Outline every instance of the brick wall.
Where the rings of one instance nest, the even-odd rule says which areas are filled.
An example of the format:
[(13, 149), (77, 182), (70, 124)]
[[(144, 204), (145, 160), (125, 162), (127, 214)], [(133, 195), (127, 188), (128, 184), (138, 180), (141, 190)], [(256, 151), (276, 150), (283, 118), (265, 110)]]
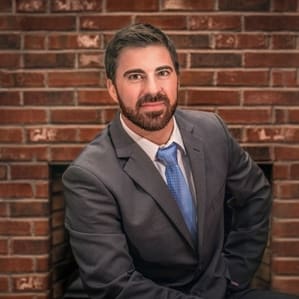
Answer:
[(176, 43), (182, 68), (179, 102), (180, 106), (217, 112), (225, 119), (234, 135), (259, 163), (268, 164), (273, 167), (273, 188), (274, 198), (272, 232), (265, 258), (265, 267), (261, 269), (261, 274), (274, 289), (299, 294), (299, 77), (298, 73), (299, 61), (299, 0), (200, 0), (132, 0), (128, 1), (98, 0), (0, 0), (0, 213), (0, 299), (35, 299), (58, 298), (61, 291), (55, 282), (59, 275), (53, 265), (62, 257), (64, 236), (61, 227), (63, 212), (63, 200), (57, 180), (52, 183), (51, 166), (69, 163), (86, 143), (112, 118), (117, 108), (107, 95), (104, 83), (103, 56), (105, 45), (116, 29), (134, 22), (150, 22), (166, 31)]

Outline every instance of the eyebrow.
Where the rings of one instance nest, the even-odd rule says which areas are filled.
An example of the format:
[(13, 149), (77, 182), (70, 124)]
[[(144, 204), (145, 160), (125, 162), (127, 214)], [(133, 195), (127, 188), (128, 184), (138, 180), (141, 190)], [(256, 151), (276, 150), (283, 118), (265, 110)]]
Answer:
[(128, 71), (124, 72), (123, 77), (125, 77), (130, 74), (135, 73), (143, 73), (144, 74), (145, 73), (144, 70), (140, 69), (132, 69), (130, 70), (126, 70)]
[[(130, 74), (135, 73), (140, 73), (145, 74), (145, 71), (142, 69), (137, 68), (135, 69), (131, 69), (124, 72), (123, 77), (125, 77)], [(168, 65), (165, 65), (157, 67), (155, 71), (159, 71), (167, 69), (171, 71), (174, 71), (173, 67), (172, 67)]]

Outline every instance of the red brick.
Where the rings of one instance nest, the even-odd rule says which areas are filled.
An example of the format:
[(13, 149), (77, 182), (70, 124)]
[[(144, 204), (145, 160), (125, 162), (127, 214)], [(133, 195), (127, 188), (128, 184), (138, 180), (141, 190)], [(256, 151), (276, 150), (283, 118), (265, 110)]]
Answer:
[(284, 124), (288, 122), (288, 110), (286, 109), (274, 109), (274, 117), (275, 115), (274, 122), (277, 124)]
[(233, 109), (219, 109), (219, 113), (228, 123), (233, 124), (231, 123), (246, 124), (258, 124), (271, 123), (271, 110), (269, 109), (249, 109), (239, 108), (235, 108)]
[(295, 258), (286, 258), (288, 259), (282, 258), (277, 258), (275, 257), (272, 261), (272, 271), (277, 274), (287, 274), (292, 275), (297, 274), (297, 273), (299, 266), (299, 260)]
[(273, 239), (271, 244), (271, 248), (274, 256), (280, 257), (285, 256), (290, 256), (288, 257), (297, 256), (298, 258), (299, 254), (299, 250), (298, 252), (299, 245), (299, 241), (295, 239), (292, 240), (292, 239), (287, 240), (283, 239)]
[(255, 142), (281, 142), (285, 143), (290, 142), (299, 142), (299, 130), (298, 128), (288, 127), (279, 128), (271, 127), (257, 127), (253, 128), (248, 128), (245, 130), (246, 140), (245, 138), (246, 141)]
[(161, 6), (162, 10), (170, 10), (174, 11), (178, 10), (179, 11), (203, 11), (214, 10), (214, 5), (213, 1), (207, 0), (198, 1), (188, 0), (163, 0)]
[(294, 179), (299, 179), (299, 164), (295, 163), (292, 163), (290, 167), (290, 176)]
[(245, 67), (295, 67), (299, 67), (299, 54), (295, 53), (275, 53), (271, 52), (273, 53), (247, 53), (244, 55)]
[(100, 76), (99, 72), (84, 71), (86, 72), (80, 71), (81, 72), (76, 71), (78, 72), (50, 72), (49, 75), (48, 79), (48, 83), (50, 87), (82, 87), (86, 86), (95, 87), (99, 87), (100, 85)]
[(246, 16), (244, 17), (245, 25), (245, 30), (252, 31), (258, 30), (259, 31), (295, 31), (299, 30), (299, 21), (297, 16), (293, 15), (287, 15), (289, 16), (283, 15), (254, 15), (250, 16)]
[(43, 143), (72, 142), (77, 141), (77, 128), (52, 127), (36, 127), (28, 129), (27, 134), (27, 139), (29, 142), (36, 143)]
[(130, 16), (125, 16), (119, 15), (115, 16), (111, 15), (98, 15), (96, 16), (82, 16), (80, 19), (80, 29), (83, 30), (114, 30), (119, 29), (128, 25), (132, 22)]
[(278, 146), (274, 148), (275, 160), (286, 161), (288, 161), (299, 160), (299, 148), (292, 146)]
[(33, 269), (33, 261), (31, 258), (11, 257), (5, 258), (7, 257), (0, 257), (0, 267), (2, 274), (7, 273), (29, 272), (31, 272)]
[(11, 128), (0, 128), (0, 142), (7, 143), (22, 143), (23, 140), (23, 136), (22, 129), (9, 127)]
[(43, 35), (25, 35), (24, 38), (24, 48), (27, 49), (36, 50), (40, 50), (45, 49), (45, 36)]
[(29, 0), (17, 0), (17, 11), (20, 12), (45, 12), (46, 10), (46, 1), (44, 0), (33, 0), (35, 1)]
[(29, 201), (27, 202), (13, 202), (10, 204), (11, 212), (11, 216), (14, 217), (44, 217), (49, 215), (49, 205), (47, 202), (33, 201), (35, 202)]
[(0, 4), (0, 12), (11, 12), (12, 10), (12, 4), (11, 2), (13, 1), (1, 1)]
[(273, 180), (288, 179), (290, 178), (289, 170), (289, 166), (284, 164), (279, 164), (279, 162), (278, 162), (273, 165)]
[[(0, 239), (0, 254), (3, 255), (7, 255), (8, 253), (9, 248), (8, 243), (9, 243), (8, 238), (5, 237), (5, 238)], [(1, 282), (0, 284), (1, 285)], [(1, 290), (1, 287), (0, 288)]]
[(66, 109), (62, 109), (60, 110), (56, 109), (51, 111), (51, 122), (54, 123), (85, 123), (85, 124), (97, 122), (98, 120), (99, 114), (98, 116), (98, 111), (94, 109), (83, 109), (85, 110), (79, 109), (78, 110), (72, 109), (71, 111)]
[(2, 91), (4, 92), (0, 92), (0, 106), (16, 106), (20, 105), (21, 101), (20, 100), (20, 93), (15, 91)]
[(83, 145), (81, 146), (70, 146), (66, 147), (62, 146), (52, 147), (51, 150), (51, 161), (61, 161), (65, 162), (69, 161), (73, 161), (83, 149)]
[(271, 287), (276, 290), (284, 293), (298, 295), (299, 293), (299, 279), (298, 277), (290, 276), (277, 276), (273, 274), (272, 276), (271, 283)]
[(282, 198), (294, 198), (299, 197), (299, 187), (298, 183), (291, 183), (285, 182), (287, 183), (281, 183), (276, 185), (279, 187), (279, 197)]
[(268, 71), (219, 71), (217, 74), (217, 85), (220, 86), (224, 85), (225, 86), (265, 86), (268, 84), (269, 80)]
[(116, 12), (127, 11), (131, 12), (150, 11), (150, 12), (159, 10), (159, 2), (155, 0), (144, 0), (142, 1), (108, 1), (106, 4), (106, 8), (108, 12)]
[[(3, 217), (7, 217), (8, 215), (8, 204), (5, 202), (0, 202), (0, 216)], [(1, 253), (1, 248), (0, 250)], [(1, 244), (0, 246), (1, 247)]]
[(67, 35), (63, 34), (57, 35), (58, 34), (54, 35), (49, 36), (49, 48), (52, 49), (80, 49), (84, 48), (88, 49), (92, 48), (93, 49), (97, 49), (101, 48), (101, 35), (97, 34), (89, 34), (71, 35)]
[(92, 140), (95, 136), (101, 132), (100, 128), (99, 127), (95, 127), (93, 128), (81, 128), (79, 131), (79, 140), (82, 142), (88, 142)]
[(61, 90), (59, 91), (24, 91), (24, 105), (37, 106), (62, 106), (74, 105), (74, 98), (73, 91), (65, 91)]
[(242, 62), (241, 59), (241, 55), (239, 54), (225, 53), (194, 53), (196, 54), (191, 53), (191, 58), (190, 67), (192, 68), (213, 67), (240, 67)]
[(299, 7), (297, 7), (298, 3), (298, 1), (296, 0), (283, 0), (285, 1), (277, 0), (273, 0), (273, 11), (288, 11), (295, 12)]
[(173, 41), (176, 46), (177, 49), (206, 49), (210, 47), (209, 35), (197, 34), (176, 34), (174, 35), (170, 35), (171, 40)]
[(0, 16), (0, 30), (22, 30), (23, 32), (32, 31), (38, 31), (42, 30), (57, 31), (74, 30), (76, 26), (76, 16), (48, 16), (44, 15), (42, 16), (20, 15), (15, 15), (13, 16)]
[(48, 159), (48, 156), (47, 147), (43, 146), (37, 147), (39, 146), (23, 146), (25, 147), (17, 146), (4, 146), (0, 147), (0, 161), (6, 161), (4, 162), (13, 161), (43, 161)]
[(57, 230), (53, 230), (52, 235), (52, 246), (59, 245), (57, 244), (62, 244), (64, 242), (65, 238), (65, 230), (63, 229), (55, 229)]
[(297, 91), (279, 91), (273, 90), (269, 91), (259, 90), (251, 90), (249, 91), (245, 91), (244, 94), (244, 104), (247, 105), (298, 105), (299, 103), (299, 92)]
[(219, 0), (219, 6), (220, 10), (245, 11), (268, 11), (270, 7), (270, 0), (252, 0), (248, 1), (232, 0)]
[(12, 180), (25, 179), (47, 179), (49, 174), (48, 171), (49, 173), (48, 165), (46, 164), (40, 164), (34, 163), (36, 164), (29, 163), (31, 164), (21, 164), (11, 165), (10, 167), (11, 171), (11, 178)]
[(0, 234), (3, 236), (30, 236), (31, 234), (31, 226), (29, 222), (23, 221), (4, 220), (0, 220)]
[(20, 49), (20, 36), (19, 36), (15, 34), (0, 34), (0, 49), (11, 49), (13, 50)]
[(2, 109), (0, 112), (0, 123), (5, 124), (31, 124), (46, 123), (47, 121), (47, 115), (45, 110), (37, 109), (24, 109), (20, 110), (16, 109), (10, 109), (6, 108), (8, 109)]
[(0, 165), (0, 180), (4, 180), (7, 179), (7, 167), (4, 165)]
[(59, 193), (55, 193), (51, 198), (52, 201), (51, 204), (52, 211), (60, 211), (64, 209), (64, 198), (62, 190), (62, 186), (61, 185), (61, 189)]
[(185, 87), (186, 86), (209, 86), (213, 85), (214, 81), (214, 72), (210, 71), (186, 70), (182, 70), (180, 76), (180, 85)]
[(47, 275), (43, 274), (44, 275), (38, 274), (40, 275), (21, 275), (13, 277), (13, 291), (19, 291), (28, 292), (33, 291), (35, 292), (40, 291), (44, 291), (48, 290), (49, 284), (49, 278), (47, 273)]
[(57, 31), (74, 30), (76, 27), (76, 20), (75, 16), (24, 16), (24, 17), (20, 19), (20, 24), (24, 31), (34, 31), (39, 30)]
[(285, 200), (281, 201), (274, 201), (273, 208), (273, 217), (288, 219), (293, 218), (299, 218), (299, 203), (298, 201), (294, 201)]
[(294, 70), (273, 70), (272, 73), (272, 82), (273, 86), (290, 87), (294, 87), (299, 85), (299, 83), (297, 83), (297, 72)]
[(291, 109), (293, 110), (288, 110), (288, 121), (291, 123), (299, 123), (299, 109)]
[(275, 49), (296, 49), (296, 42), (297, 36), (292, 34), (282, 34), (280, 35), (273, 35), (272, 38), (272, 48)]
[(266, 36), (262, 34), (254, 34), (256, 35), (248, 34), (239, 34), (241, 33), (236, 34), (220, 33), (214, 36), (215, 44), (215, 48), (232, 49), (263, 49), (268, 47), (268, 40)]
[(20, 66), (20, 55), (16, 53), (2, 53), (4, 52), (0, 53), (0, 68), (8, 68), (12, 69), (19, 68)]
[(299, 222), (295, 220), (289, 220), (287, 221), (273, 221), (272, 226), (272, 233), (274, 238), (298, 238), (299, 234)]
[(136, 18), (136, 23), (149, 23), (162, 29), (163, 30), (180, 30), (187, 29), (187, 21), (185, 16), (179, 15), (137, 15)]
[(239, 16), (231, 15), (227, 15), (221, 14), (223, 15), (212, 15), (206, 16), (208, 15), (193, 16), (193, 15), (189, 17), (188, 22), (189, 26), (187, 27), (191, 30), (233, 30), (240, 31), (241, 29), (241, 17)]
[(51, 267), (50, 262), (48, 257), (37, 257), (36, 260), (36, 271), (39, 272), (44, 272), (48, 271), (50, 267)]
[(44, 85), (44, 74), (40, 73), (28, 72), (0, 72), (0, 84), (4, 87), (8, 88), (17, 87), (43, 87)]
[(46, 220), (34, 221), (33, 224), (33, 234), (36, 236), (48, 236), (50, 232), (50, 228), (49, 221), (47, 218)]
[(64, 218), (65, 214), (64, 211), (57, 211), (53, 213), (52, 214), (51, 225), (52, 229), (54, 228), (63, 227), (64, 222)]
[(219, 90), (190, 90), (186, 92), (187, 94), (187, 98), (184, 102), (180, 100), (179, 102), (180, 104), (189, 105), (238, 105), (239, 103), (239, 92), (237, 91)]
[(104, 67), (104, 56), (102, 52), (90, 52), (86, 53), (83, 53), (79, 54), (79, 68), (95, 68)]
[(6, 183), (1, 182), (0, 185), (0, 197), (5, 198), (21, 198), (32, 197), (33, 193), (31, 184), (27, 183), (10, 183), (6, 182)]
[(9, 281), (7, 277), (0, 277), (0, 292), (8, 292), (9, 290)]
[(47, 239), (18, 239), (20, 238), (13, 240), (12, 244), (12, 248), (13, 254), (32, 255), (37, 255), (44, 254), (48, 253), (49, 249), (49, 240)]
[(78, 93), (78, 104), (81, 105), (111, 105), (116, 104), (111, 98), (109, 94), (106, 89), (104, 90), (79, 90)]
[(89, 0), (81, 1), (75, 0), (65, 1), (55, 0), (50, 2), (52, 3), (51, 7), (52, 12), (71, 12), (86, 11), (90, 11), (94, 12), (103, 10), (102, 9), (102, 0)]
[(75, 64), (75, 55), (72, 53), (36, 53), (34, 54), (25, 54), (24, 57), (24, 67), (27, 68), (73, 68)]
[[(1, 299), (32, 299), (32, 295), (20, 294), (12, 293), (14, 294), (9, 294), (1, 295)], [(38, 296), (35, 298), (41, 299), (49, 299), (51, 298), (46, 298), (42, 297), (40, 298), (40, 296)]]
[(36, 182), (35, 185), (35, 198), (48, 198), (49, 194), (49, 183), (47, 182)]

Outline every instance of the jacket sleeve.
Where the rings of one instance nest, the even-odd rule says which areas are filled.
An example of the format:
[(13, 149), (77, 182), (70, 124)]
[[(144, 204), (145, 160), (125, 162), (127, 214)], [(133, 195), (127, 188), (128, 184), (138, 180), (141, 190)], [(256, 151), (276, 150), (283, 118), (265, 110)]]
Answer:
[(71, 245), (74, 256), (78, 265), (80, 274), (85, 290), (91, 299), (109, 298), (122, 299), (160, 299), (200, 299), (200, 297), (185, 294), (179, 291), (159, 285), (148, 279), (135, 270), (133, 261), (129, 253), (126, 237), (122, 229), (121, 217), (116, 201), (111, 193), (98, 178), (86, 169), (72, 164), (63, 175), (63, 179), (66, 207), (66, 212), (65, 225), (69, 232)]
[(269, 218), (272, 198), (270, 185), (263, 172), (259, 167), (231, 136), (223, 123), (222, 123), (227, 135), (228, 153), (228, 160), (227, 189), (232, 197), (229, 203), (232, 214), (231, 224), (224, 248), (224, 252), (232, 281), (231, 289), (241, 289), (248, 287), (261, 261), (267, 241), (269, 226)]

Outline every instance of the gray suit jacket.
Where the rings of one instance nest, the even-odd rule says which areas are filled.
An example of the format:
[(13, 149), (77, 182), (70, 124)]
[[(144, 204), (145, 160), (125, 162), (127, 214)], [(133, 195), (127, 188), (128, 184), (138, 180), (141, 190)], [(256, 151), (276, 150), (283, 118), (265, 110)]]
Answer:
[[(198, 233), (198, 243), (194, 244), (180, 212), (165, 183), (149, 158), (143, 151), (124, 131), (117, 116), (108, 126), (102, 134), (95, 138), (68, 168), (63, 177), (66, 205), (66, 227), (70, 234), (70, 241), (85, 289), (91, 298), (144, 299), (189, 299), (193, 298), (216, 299), (224, 298), (227, 289), (241, 289), (247, 287), (260, 261), (267, 239), (269, 211), (271, 204), (270, 186), (259, 168), (232, 138), (223, 122), (214, 114), (205, 112), (185, 111), (178, 109), (175, 115), (191, 165), (197, 201)], [(226, 239), (224, 233), (224, 205), (227, 191), (233, 196), (229, 203), (233, 213), (231, 229)]]

